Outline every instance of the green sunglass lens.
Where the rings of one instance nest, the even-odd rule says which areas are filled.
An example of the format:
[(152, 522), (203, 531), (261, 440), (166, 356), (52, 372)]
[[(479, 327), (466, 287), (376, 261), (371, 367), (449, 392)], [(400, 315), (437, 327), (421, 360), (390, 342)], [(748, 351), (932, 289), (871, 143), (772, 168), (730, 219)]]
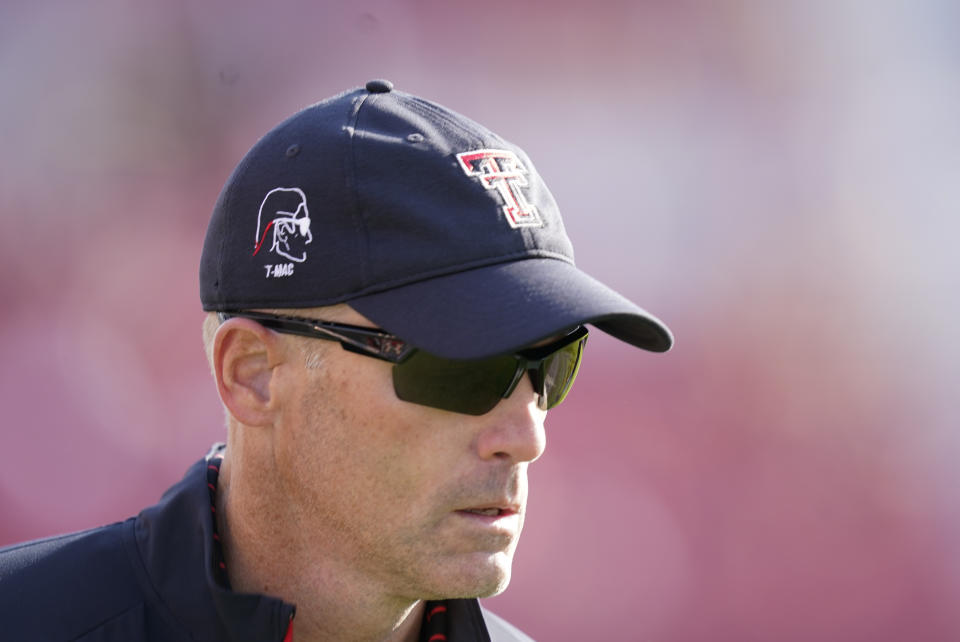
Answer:
[(479, 360), (455, 360), (438, 357), (422, 351), (415, 352), (406, 360), (393, 367), (394, 388), (398, 398), (409, 402), (455, 412), (473, 415), (482, 415), (493, 409), (503, 397), (509, 396), (522, 373), (518, 368), (524, 368), (529, 374), (541, 409), (546, 410), (554, 407), (563, 401), (576, 378), (587, 333), (584, 327), (566, 337), (567, 344), (557, 348), (546, 346), (521, 353)]
[(499, 402), (510, 383), (516, 370), (516, 359), (510, 355), (477, 361), (449, 360), (419, 350), (403, 363), (395, 365), (393, 369), (394, 388), (399, 399), (410, 402), (450, 411), (480, 416), (491, 410)]
[(542, 367), (543, 388), (544, 392), (541, 396), (541, 408), (546, 409), (551, 409), (563, 401), (571, 388), (577, 374), (581, 360), (582, 346), (585, 341), (581, 340), (563, 348), (546, 359)]

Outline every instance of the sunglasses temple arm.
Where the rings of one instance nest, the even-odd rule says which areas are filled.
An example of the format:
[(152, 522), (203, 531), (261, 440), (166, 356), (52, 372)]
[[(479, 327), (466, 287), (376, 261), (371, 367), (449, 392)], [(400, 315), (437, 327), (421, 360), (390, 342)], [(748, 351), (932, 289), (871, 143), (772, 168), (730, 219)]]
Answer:
[(387, 354), (376, 347), (363, 344), (357, 341), (345, 338), (337, 338), (344, 350), (350, 352), (372, 357), (391, 363), (395, 364), (402, 360), (405, 353), (400, 355), (392, 354)]

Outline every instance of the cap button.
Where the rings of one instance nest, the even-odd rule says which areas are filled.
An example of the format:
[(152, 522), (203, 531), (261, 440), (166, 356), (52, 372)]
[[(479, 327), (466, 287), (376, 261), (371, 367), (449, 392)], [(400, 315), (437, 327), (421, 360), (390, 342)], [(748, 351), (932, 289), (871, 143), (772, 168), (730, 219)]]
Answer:
[(382, 79), (375, 79), (367, 82), (365, 86), (366, 90), (371, 93), (389, 93), (393, 88), (393, 83), (388, 80)]

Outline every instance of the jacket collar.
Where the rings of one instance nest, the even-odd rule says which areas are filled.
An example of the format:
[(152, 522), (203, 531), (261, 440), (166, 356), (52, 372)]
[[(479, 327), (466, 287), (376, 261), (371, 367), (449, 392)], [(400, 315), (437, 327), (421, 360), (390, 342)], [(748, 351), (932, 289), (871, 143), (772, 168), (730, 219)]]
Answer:
[(135, 538), (141, 559), (161, 602), (167, 606), (173, 617), (197, 639), (206, 640), (226, 639), (255, 642), (282, 641), (294, 612), (294, 606), (275, 598), (263, 595), (236, 593), (218, 584), (213, 575), (214, 530), (209, 492), (206, 483), (206, 457), (192, 466), (181, 481), (167, 491), (159, 503), (142, 511), (135, 521)]

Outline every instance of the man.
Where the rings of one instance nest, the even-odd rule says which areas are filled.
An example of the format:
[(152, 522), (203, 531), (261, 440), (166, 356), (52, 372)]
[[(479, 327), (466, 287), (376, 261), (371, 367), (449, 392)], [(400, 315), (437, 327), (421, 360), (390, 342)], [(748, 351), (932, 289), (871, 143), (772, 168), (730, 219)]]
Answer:
[(207, 355), (227, 418), (227, 445), (218, 445), (154, 506), (128, 521), (90, 531), (11, 547), (0, 554), (0, 611), (4, 640), (527, 640), (523, 633), (479, 607), (476, 599), (505, 589), (525, 512), (528, 465), (543, 453), (545, 412), (562, 401), (577, 374), (589, 323), (633, 345), (653, 351), (669, 350), (672, 335), (656, 318), (575, 268), (555, 202), (524, 152), (474, 122), (380, 80), (309, 107), (277, 126), (252, 148), (226, 183), (207, 230), (199, 274)]

